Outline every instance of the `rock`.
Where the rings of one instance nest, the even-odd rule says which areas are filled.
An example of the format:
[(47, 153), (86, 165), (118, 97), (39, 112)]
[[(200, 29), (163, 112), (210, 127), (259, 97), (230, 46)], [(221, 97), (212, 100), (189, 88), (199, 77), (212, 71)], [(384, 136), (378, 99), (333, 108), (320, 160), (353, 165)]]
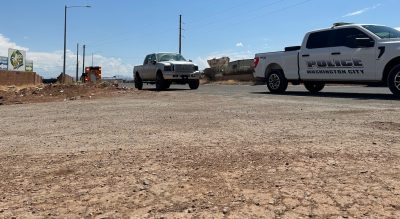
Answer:
[(329, 160), (328, 163), (328, 165), (335, 166), (337, 165), (336, 161), (334, 160)]
[(147, 185), (146, 186), (150, 185), (150, 182), (148, 180), (144, 180), (143, 183), (143, 185)]
[(224, 207), (222, 210), (223, 214), (228, 214), (229, 212), (229, 208), (228, 207)]

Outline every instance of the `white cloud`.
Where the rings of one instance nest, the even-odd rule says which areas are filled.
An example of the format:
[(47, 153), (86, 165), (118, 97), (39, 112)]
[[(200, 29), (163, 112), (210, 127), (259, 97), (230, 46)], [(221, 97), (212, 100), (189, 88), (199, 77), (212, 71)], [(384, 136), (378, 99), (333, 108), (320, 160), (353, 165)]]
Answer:
[(214, 52), (204, 57), (199, 57), (195, 60), (196, 62), (196, 64), (198, 64), (200, 69), (204, 69), (209, 67), (207, 60), (213, 59), (214, 58), (229, 57), (231, 62), (232, 61), (244, 59), (253, 59), (254, 57), (254, 53), (250, 51), (237, 52), (231, 51), (225, 51), (221, 52)]
[(395, 29), (400, 31), (400, 27), (399, 27), (395, 28)]
[(345, 15), (342, 17), (350, 17), (360, 15), (368, 11), (373, 10), (381, 6), (381, 4), (376, 4), (378, 5), (375, 5), (371, 7), (366, 8), (352, 12)]
[(10, 48), (22, 50), (28, 50), (28, 48), (19, 46), (15, 43), (10, 41), (10, 39), (5, 37), (4, 35), (0, 34), (0, 55), (5, 56), (9, 55), (8, 54), (8, 49)]
[[(27, 51), (27, 59), (33, 60), (34, 64), (34, 70), (40, 75), (47, 78), (50, 77), (56, 77), (62, 72), (63, 64), (63, 51), (44, 52), (30, 51), (29, 48), (17, 45), (17, 44), (4, 36), (5, 35), (0, 34), (0, 56), (8, 56), (8, 49), (11, 48), (23, 50)], [(110, 76), (119, 75), (127, 77), (132, 77), (132, 73), (133, 65), (123, 63), (121, 59), (112, 57), (108, 57), (100, 55), (94, 55), (94, 64), (102, 67), (103, 72), (103, 76), (109, 77)], [(67, 64), (66, 67), (66, 73), (74, 77), (75, 77), (76, 73), (76, 54), (69, 50), (67, 50), (66, 59)], [(79, 76), (82, 71), (82, 56), (79, 56)], [(87, 56), (85, 62), (90, 65), (91, 63), (91, 56)]]
[(242, 42), (238, 42), (236, 45), (236, 47), (244, 47), (243, 43)]

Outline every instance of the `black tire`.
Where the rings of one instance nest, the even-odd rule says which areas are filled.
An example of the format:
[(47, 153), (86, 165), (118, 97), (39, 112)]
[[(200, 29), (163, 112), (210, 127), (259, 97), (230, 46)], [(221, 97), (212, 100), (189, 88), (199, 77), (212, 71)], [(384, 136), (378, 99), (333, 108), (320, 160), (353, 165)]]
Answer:
[(325, 83), (317, 82), (305, 82), (304, 85), (305, 87), (309, 92), (314, 94), (319, 92), (325, 87)]
[(136, 73), (134, 81), (135, 85), (135, 88), (139, 89), (137, 90), (142, 90), (143, 88), (143, 82), (138, 73), (137, 75)]
[(388, 84), (388, 86), (391, 91), (396, 97), (400, 97), (400, 65), (396, 65), (398, 66), (393, 67), (389, 74), (387, 82)]
[(267, 75), (267, 86), (270, 92), (276, 94), (280, 94), (285, 92), (288, 86), (288, 82), (284, 75), (282, 71), (274, 70)]
[(156, 78), (156, 90), (159, 91), (164, 90), (165, 88), (165, 81), (162, 74), (161, 73), (157, 73)]
[(170, 87), (172, 82), (170, 81), (165, 81), (165, 84), (164, 89), (169, 89)]
[(196, 80), (190, 80), (189, 82), (189, 86), (191, 90), (195, 90), (198, 89), (199, 85), (200, 85), (200, 81), (198, 79)]

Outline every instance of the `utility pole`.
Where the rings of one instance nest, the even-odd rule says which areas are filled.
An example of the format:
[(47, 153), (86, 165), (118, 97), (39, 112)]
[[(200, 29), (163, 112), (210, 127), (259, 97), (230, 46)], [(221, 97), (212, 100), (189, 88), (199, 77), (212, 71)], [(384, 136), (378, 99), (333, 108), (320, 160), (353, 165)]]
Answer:
[(79, 80), (79, 76), (78, 74), (79, 68), (79, 43), (77, 43), (77, 50), (76, 65), (76, 82), (80, 81)]
[(83, 62), (82, 75), (85, 73), (85, 53), (86, 45), (83, 45)]
[(179, 54), (183, 53), (182, 52), (182, 15), (180, 15), (179, 18)]
[(67, 36), (67, 9), (70, 8), (81, 8), (86, 7), (84, 8), (88, 8), (92, 7), (88, 5), (86, 6), (69, 6), (65, 5), (64, 12), (64, 42), (63, 59), (63, 66), (62, 79), (62, 83), (65, 83), (66, 69), (66, 50), (67, 44), (66, 40)]
[(94, 66), (93, 63), (93, 51), (92, 53), (92, 65), (90, 66)]

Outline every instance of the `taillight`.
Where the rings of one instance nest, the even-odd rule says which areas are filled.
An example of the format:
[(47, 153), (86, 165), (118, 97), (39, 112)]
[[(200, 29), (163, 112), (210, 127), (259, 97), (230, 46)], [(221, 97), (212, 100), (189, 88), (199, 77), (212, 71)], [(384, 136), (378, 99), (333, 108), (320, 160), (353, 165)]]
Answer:
[(253, 68), (256, 68), (258, 66), (260, 59), (259, 57), (255, 57), (253, 63)]

